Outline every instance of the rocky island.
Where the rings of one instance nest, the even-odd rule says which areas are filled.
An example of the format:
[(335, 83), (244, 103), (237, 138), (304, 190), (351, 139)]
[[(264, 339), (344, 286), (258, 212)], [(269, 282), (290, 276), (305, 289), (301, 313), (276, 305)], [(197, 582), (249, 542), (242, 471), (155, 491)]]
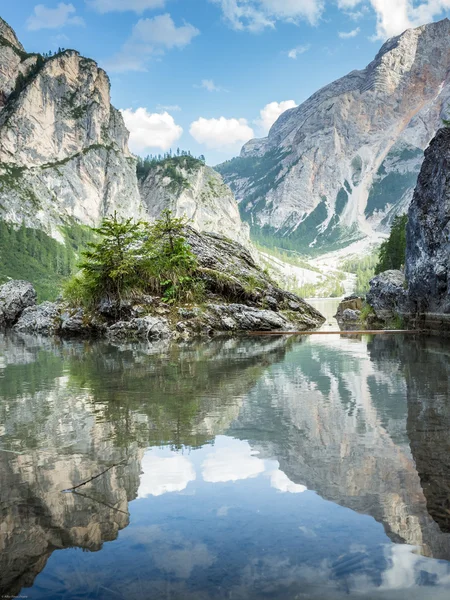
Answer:
[(77, 287), (83, 283), (75, 277), (75, 300), (65, 299), (37, 304), (35, 290), (29, 282), (11, 281), (0, 287), (0, 326), (11, 328), (16, 332), (71, 336), (76, 335), (106, 335), (111, 338), (126, 339), (152, 339), (163, 338), (186, 339), (223, 333), (234, 333), (254, 331), (278, 331), (315, 329), (326, 320), (319, 312), (295, 294), (282, 290), (257, 264), (251, 254), (244, 246), (221, 235), (200, 233), (190, 227), (183, 226), (183, 236), (179, 237), (192, 254), (193, 264), (188, 276), (195, 287), (195, 297), (201, 287), (200, 295), (187, 302), (189, 292), (173, 299), (171, 283), (162, 288), (160, 295), (145, 293), (145, 289), (120, 297), (114, 293), (106, 293), (87, 307), (77, 300)]

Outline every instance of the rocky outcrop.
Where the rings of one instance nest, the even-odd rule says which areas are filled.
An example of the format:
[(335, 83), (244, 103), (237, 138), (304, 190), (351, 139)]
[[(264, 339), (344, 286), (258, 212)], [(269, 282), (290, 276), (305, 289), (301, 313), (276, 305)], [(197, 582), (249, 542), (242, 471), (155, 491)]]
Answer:
[(402, 311), (405, 304), (407, 295), (405, 275), (402, 271), (396, 270), (388, 270), (374, 277), (370, 282), (370, 289), (366, 297), (366, 301), (374, 311), (376, 319), (382, 322), (388, 322), (394, 319)]
[(0, 287), (0, 328), (14, 325), (24, 310), (35, 305), (37, 297), (36, 291), (30, 283), (23, 281), (11, 281)]
[(364, 302), (363, 298), (356, 296), (348, 296), (341, 301), (336, 312), (335, 317), (341, 330), (354, 330), (362, 328), (361, 315), (361, 310)]
[[(89, 311), (62, 301), (53, 303), (45, 302), (37, 306), (21, 305), (14, 313), (14, 319), (7, 322), (18, 332), (51, 335), (71, 336), (80, 335), (106, 335), (112, 339), (151, 340), (174, 338), (183, 340), (198, 336), (206, 336), (218, 333), (234, 333), (248, 331), (302, 330), (313, 329), (321, 325), (325, 319), (318, 311), (296, 295), (279, 288), (267, 273), (258, 266), (247, 248), (238, 243), (218, 234), (201, 234), (188, 226), (185, 231), (185, 237), (197, 259), (198, 264), (195, 276), (204, 288), (204, 296), (198, 305), (192, 304), (178, 306), (165, 302), (163, 297), (145, 295), (115, 302), (110, 298), (105, 298)], [(7, 288), (13, 290), (22, 289), (31, 290), (34, 305), (36, 295), (31, 285), (12, 281)]]
[(411, 313), (450, 313), (450, 129), (444, 128), (439, 131), (425, 153), (425, 158), (408, 215), (407, 233), (406, 274)]
[(445, 20), (409, 30), (385, 43), (373, 61), (363, 70), (355, 71), (320, 90), (299, 106), (283, 113), (272, 127), (267, 138), (249, 142), (243, 149), (240, 157), (217, 167), (242, 204), (242, 212), (253, 225), (277, 236), (287, 236), (302, 249), (335, 247), (387, 227), (395, 214), (405, 212), (412, 196), (425, 149), (441, 125), (441, 120), (448, 110), (450, 94), (450, 47), (449, 43), (450, 21)]
[(232, 191), (224, 182), (220, 175), (201, 161), (189, 156), (175, 156), (153, 166), (140, 184), (140, 191), (144, 207), (150, 220), (159, 218), (163, 210), (169, 209), (176, 217), (186, 217), (192, 227), (201, 232), (218, 232), (227, 237), (246, 245), (250, 243), (249, 234), (249, 227), (241, 221), (238, 205)]

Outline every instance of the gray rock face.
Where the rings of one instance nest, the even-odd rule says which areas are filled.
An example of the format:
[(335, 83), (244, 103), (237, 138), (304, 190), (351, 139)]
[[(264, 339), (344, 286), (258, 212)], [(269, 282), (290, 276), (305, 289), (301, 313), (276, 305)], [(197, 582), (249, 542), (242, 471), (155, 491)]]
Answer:
[(23, 281), (11, 281), (0, 287), (0, 327), (11, 326), (15, 323), (26, 308), (36, 304), (37, 295), (35, 289), (29, 282)]
[(448, 75), (450, 66), (450, 21), (446, 20), (411, 29), (385, 43), (376, 57), (365, 69), (353, 72), (320, 90), (299, 106), (283, 113), (272, 127), (267, 138), (249, 142), (242, 150), (241, 159), (235, 159), (217, 167), (256, 226), (268, 226), (275, 235), (287, 235), (304, 247), (327, 247), (348, 242), (387, 227), (395, 214), (405, 212), (411, 199), (425, 149), (441, 125), (441, 118), (447, 113), (450, 96), (450, 80)]
[(212, 329), (220, 331), (259, 331), (288, 330), (293, 328), (293, 323), (291, 322), (281, 314), (270, 310), (262, 310), (247, 306), (238, 304), (220, 305), (209, 304), (207, 307), (209, 323)]
[(425, 158), (408, 215), (406, 265), (406, 276), (408, 283), (408, 296), (412, 312), (425, 312), (450, 313), (450, 144), (450, 129), (444, 128), (439, 131), (425, 153)]
[[(96, 225), (105, 216), (115, 211), (120, 215), (137, 218), (143, 215), (136, 177), (135, 161), (128, 149), (128, 135), (121, 114), (110, 105), (110, 83), (106, 74), (94, 61), (83, 58), (76, 51), (67, 51), (39, 63), (37, 55), (27, 55), (10, 37), (16, 34), (9, 28), (9, 41), (0, 44), (0, 218), (40, 229), (58, 238), (58, 227), (72, 218), (83, 224)], [(24, 76), (25, 83), (21, 92), (11, 95), (20, 74)], [(32, 67), (38, 72), (30, 77)]]
[(60, 311), (57, 303), (45, 302), (39, 305), (30, 307), (25, 309), (14, 327), (15, 331), (23, 333), (30, 333), (46, 335), (51, 335), (57, 333), (60, 328)]
[(211, 168), (191, 158), (183, 163), (183, 158), (179, 157), (179, 166), (173, 166), (182, 184), (176, 182), (168, 175), (169, 171), (164, 165), (157, 165), (151, 169), (144, 181), (140, 182), (140, 190), (144, 207), (150, 220), (159, 218), (163, 210), (169, 209), (178, 217), (187, 217), (191, 226), (200, 232), (218, 232), (227, 237), (246, 245), (250, 243), (249, 226), (241, 221), (238, 205), (232, 191), (224, 182), (221, 176)]
[(289, 320), (302, 329), (318, 327), (325, 321), (324, 317), (313, 307), (296, 295), (281, 289), (270, 278), (256, 263), (249, 251), (242, 245), (217, 234), (200, 234), (191, 228), (187, 228), (186, 237), (198, 261), (207, 289), (214, 294), (238, 301), (242, 304), (265, 310), (269, 308), (278, 312), (285, 311), (289, 314)]
[(163, 339), (171, 337), (172, 333), (169, 327), (167, 320), (159, 317), (146, 316), (142, 318), (136, 318), (129, 321), (119, 321), (108, 328), (107, 333), (108, 337), (113, 339), (140, 340), (154, 340)]
[(396, 316), (404, 305), (407, 297), (406, 290), (406, 282), (404, 273), (397, 270), (389, 270), (378, 275), (370, 281), (370, 290), (366, 297), (366, 301), (373, 309), (377, 318), (382, 321), (388, 321)]
[(362, 327), (362, 324), (360, 316), (363, 305), (363, 298), (356, 296), (350, 296), (343, 299), (339, 305), (335, 317), (341, 330), (354, 330)]

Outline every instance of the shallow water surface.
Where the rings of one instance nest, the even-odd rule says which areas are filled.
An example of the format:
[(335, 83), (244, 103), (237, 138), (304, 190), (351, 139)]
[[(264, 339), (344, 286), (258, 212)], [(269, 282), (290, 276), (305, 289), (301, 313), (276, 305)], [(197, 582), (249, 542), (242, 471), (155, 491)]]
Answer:
[(450, 342), (394, 335), (358, 336), (327, 336), (224, 339), (181, 347), (164, 345), (112, 345), (105, 342), (60, 342), (30, 337), (0, 337), (0, 595), (38, 599), (213, 600), (377, 598), (442, 599), (450, 598)]

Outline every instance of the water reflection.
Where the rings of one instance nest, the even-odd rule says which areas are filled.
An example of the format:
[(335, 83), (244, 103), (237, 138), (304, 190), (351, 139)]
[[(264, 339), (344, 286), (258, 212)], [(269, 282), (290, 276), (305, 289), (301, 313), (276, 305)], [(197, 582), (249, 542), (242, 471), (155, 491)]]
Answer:
[[(217, 341), (184, 347), (67, 343), (23, 337), (0, 338), (0, 594), (24, 593), (31, 598), (150, 598), (154, 599), (277, 598), (404, 597), (447, 598), (450, 589), (449, 480), (449, 346), (431, 340), (382, 336), (362, 339), (319, 336), (300, 342), (285, 337)], [(69, 494), (62, 491), (103, 473)]]

